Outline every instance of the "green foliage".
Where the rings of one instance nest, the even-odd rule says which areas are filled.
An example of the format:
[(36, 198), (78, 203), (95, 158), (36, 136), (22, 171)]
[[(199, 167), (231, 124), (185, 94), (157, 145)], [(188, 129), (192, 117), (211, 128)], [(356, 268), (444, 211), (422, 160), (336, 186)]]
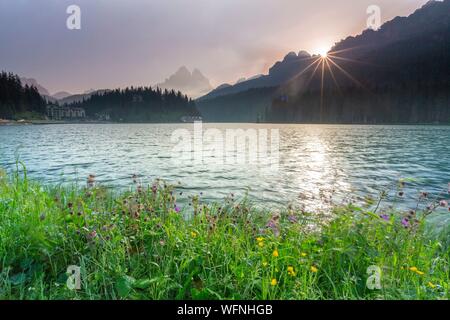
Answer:
[(1, 72), (0, 75), (0, 118), (13, 119), (13, 118), (20, 119), (20, 114), (24, 115), (26, 119), (33, 118), (40, 118), (45, 114), (46, 102), (40, 95), (35, 87), (30, 87), (27, 85), (23, 86), (18, 76), (11, 73)]
[(156, 89), (149, 87), (130, 87), (122, 90), (118, 89), (92, 95), (91, 97), (84, 101), (71, 104), (71, 106), (80, 107), (84, 108), (90, 118), (96, 118), (99, 114), (108, 113), (112, 120), (122, 122), (179, 122), (183, 116), (198, 116), (199, 114), (194, 102), (180, 92)]
[[(280, 213), (266, 212), (253, 208), (244, 201), (238, 202), (229, 199), (220, 204), (203, 204), (196, 197), (179, 212), (176, 202), (176, 187), (157, 182), (150, 187), (136, 186), (134, 191), (118, 194), (99, 186), (89, 186), (85, 188), (49, 187), (30, 181), (22, 174), (0, 174), (0, 299), (445, 299), (449, 298), (449, 249), (441, 237), (430, 238), (426, 230), (426, 221), (422, 220), (413, 227), (404, 228), (395, 214), (388, 221), (357, 207), (335, 208), (331, 220), (289, 208)], [(70, 264), (81, 267), (82, 290), (69, 290), (65, 285), (67, 268)], [(368, 266), (377, 265), (382, 269), (380, 290), (369, 290), (366, 285)]]

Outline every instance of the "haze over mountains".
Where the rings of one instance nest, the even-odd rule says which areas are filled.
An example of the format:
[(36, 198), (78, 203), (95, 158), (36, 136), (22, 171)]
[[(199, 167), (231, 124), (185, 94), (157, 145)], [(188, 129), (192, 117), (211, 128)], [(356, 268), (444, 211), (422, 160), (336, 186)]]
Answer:
[(404, 123), (429, 122), (450, 123), (450, 0), (444, 1), (431, 1), (408, 17), (398, 17), (386, 23), (377, 31), (367, 30), (355, 37), (349, 37), (336, 44), (331, 50), (327, 59), (322, 59), (318, 56), (311, 56), (302, 50), (299, 54), (291, 52), (269, 70), (269, 74), (256, 79), (217, 89), (198, 100), (199, 110), (207, 121), (224, 121), (253, 122), (257, 121), (278, 122), (377, 123)]
[(191, 73), (185, 66), (182, 66), (172, 75), (163, 82), (156, 85), (156, 87), (163, 89), (171, 90), (180, 91), (192, 98), (196, 98), (200, 96), (205, 95), (213, 89), (209, 81), (198, 69), (194, 69)]

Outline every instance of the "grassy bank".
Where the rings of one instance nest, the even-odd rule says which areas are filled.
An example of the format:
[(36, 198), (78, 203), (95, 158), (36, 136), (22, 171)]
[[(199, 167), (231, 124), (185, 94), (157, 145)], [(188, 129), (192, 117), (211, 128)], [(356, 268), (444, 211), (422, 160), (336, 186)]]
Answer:
[[(422, 213), (416, 212), (405, 220), (405, 215), (387, 212), (381, 215), (350, 206), (335, 209), (330, 222), (322, 217), (287, 208), (284, 212), (276, 213), (253, 209), (244, 202), (238, 203), (231, 198), (220, 204), (202, 205), (197, 197), (193, 197), (190, 204), (180, 208), (176, 201), (179, 191), (161, 182), (145, 187), (134, 184), (132, 191), (118, 195), (95, 185), (93, 177), (85, 188), (49, 187), (30, 181), (24, 173), (11, 175), (0, 174), (0, 299), (447, 299), (449, 295), (449, 249), (444, 238), (428, 235)], [(71, 264), (81, 267), (81, 290), (71, 290), (66, 287), (67, 276), (66, 271)], [(381, 267), (381, 289), (370, 290), (366, 285), (369, 266)], [(310, 226), (320, 224), (321, 231)]]

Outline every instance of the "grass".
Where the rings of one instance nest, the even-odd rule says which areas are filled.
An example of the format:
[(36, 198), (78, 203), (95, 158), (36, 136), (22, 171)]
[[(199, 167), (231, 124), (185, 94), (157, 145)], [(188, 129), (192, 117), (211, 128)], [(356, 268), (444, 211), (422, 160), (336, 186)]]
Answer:
[[(180, 209), (176, 204), (177, 189), (160, 181), (146, 188), (135, 184), (132, 191), (118, 194), (96, 185), (91, 177), (90, 185), (84, 188), (47, 186), (28, 180), (26, 173), (0, 174), (0, 299), (449, 299), (449, 248), (444, 238), (432, 236), (427, 232), (427, 223), (420, 212), (416, 213), (417, 222), (407, 228), (402, 224), (403, 214), (391, 213), (383, 218), (365, 209), (353, 206), (335, 207), (331, 219), (289, 208), (279, 214), (252, 208), (246, 201), (237, 202), (231, 198), (220, 204), (201, 204), (197, 197), (193, 197), (190, 204)], [(72, 265), (80, 266), (82, 283), (80, 291), (67, 288), (67, 268)], [(379, 266), (381, 289), (370, 290), (367, 285), (369, 266)]]

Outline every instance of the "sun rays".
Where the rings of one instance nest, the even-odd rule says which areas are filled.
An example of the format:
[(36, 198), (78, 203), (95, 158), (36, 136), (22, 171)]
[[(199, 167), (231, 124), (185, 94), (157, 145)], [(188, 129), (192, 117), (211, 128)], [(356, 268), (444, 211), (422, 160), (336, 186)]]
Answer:
[(314, 55), (306, 60), (313, 60), (309, 64), (293, 77), (290, 82), (297, 80), (308, 72), (310, 73), (303, 84), (304, 87), (308, 87), (317, 74), (320, 78), (320, 120), (323, 121), (324, 109), (324, 97), (326, 76), (329, 75), (337, 91), (342, 95), (342, 89), (338, 79), (339, 79), (338, 75), (342, 75), (360, 88), (366, 89), (364, 85), (354, 76), (342, 66), (342, 62), (372, 65), (368, 63), (340, 56), (337, 54), (353, 50), (350, 48), (341, 50), (331, 51), (324, 49), (317, 50), (318, 54)]

